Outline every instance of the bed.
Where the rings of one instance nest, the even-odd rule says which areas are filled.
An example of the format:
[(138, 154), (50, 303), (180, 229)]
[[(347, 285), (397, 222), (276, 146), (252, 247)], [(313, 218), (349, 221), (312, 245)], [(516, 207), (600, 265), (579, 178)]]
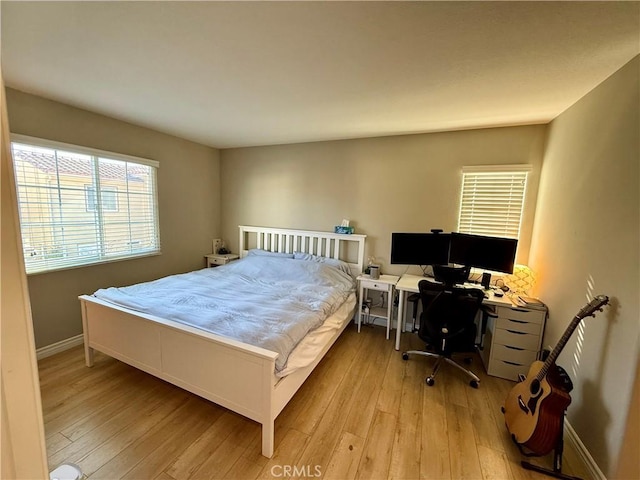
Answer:
[[(333, 328), (313, 328), (291, 353), (290, 360), (302, 352), (302, 366), (290, 368), (289, 362), (280, 362), (282, 353), (230, 337), (208, 332), (197, 326), (185, 324), (175, 320), (173, 315), (157, 315), (118, 304), (90, 295), (79, 296), (81, 304), (86, 366), (93, 366), (93, 351), (97, 350), (260, 423), (262, 427), (262, 455), (272, 457), (274, 449), (274, 424), (277, 417), (346, 327), (353, 315), (353, 308), (345, 304), (328, 318), (327, 323), (340, 313), (348, 319)], [(239, 226), (239, 252), (241, 260), (255, 252), (280, 253), (303, 255), (322, 261), (343, 260), (354, 278), (363, 270), (365, 235), (346, 235), (324, 232), (245, 226)], [(317, 346), (312, 358), (305, 354), (305, 340)], [(215, 276), (213, 272), (203, 271), (201, 275)], [(217, 267), (221, 276), (227, 266)]]

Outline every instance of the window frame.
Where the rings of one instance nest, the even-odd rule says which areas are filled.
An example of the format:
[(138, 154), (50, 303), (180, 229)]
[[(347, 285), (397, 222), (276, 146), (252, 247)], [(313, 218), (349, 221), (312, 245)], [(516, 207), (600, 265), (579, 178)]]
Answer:
[[(13, 143), (35, 147), (65, 151), (71, 153), (91, 156), (92, 165), (97, 166), (98, 159), (119, 161), (146, 166), (152, 168), (150, 191), (154, 216), (153, 223), (153, 235), (155, 239), (155, 248), (146, 250), (140, 253), (124, 253), (120, 255), (106, 256), (104, 249), (97, 244), (97, 248), (100, 252), (98, 256), (89, 261), (80, 262), (28, 271), (28, 266), (26, 261), (27, 253), (22, 247), (25, 258), (25, 268), (28, 276), (71, 269), (87, 267), (101, 264), (161, 255), (160, 220), (157, 180), (160, 165), (159, 161), (109, 151), (19, 134), (11, 133), (10, 138), (10, 148), (15, 185), (18, 190), (18, 178), (16, 178), (16, 167), (13, 155)], [(18, 207), (20, 230), (22, 239), (22, 219), (19, 204)], [(96, 201), (101, 202), (102, 198), (96, 196)], [(116, 199), (116, 208), (118, 208), (117, 197)], [(69, 248), (64, 244), (63, 249)], [(78, 256), (79, 260), (84, 256)], [(100, 229), (105, 227), (101, 224)], [(118, 192), (116, 187), (116, 198)]]
[[(488, 236), (493, 236), (505, 238), (516, 238), (520, 243), (520, 238), (522, 231), (522, 225), (525, 214), (526, 201), (528, 185), (530, 180), (529, 176), (533, 167), (529, 164), (521, 164), (507, 165), (496, 165), (466, 166), (462, 168), (460, 183), (460, 199), (458, 211), (457, 226), (457, 232)], [(523, 175), (523, 179), (518, 181), (524, 181), (519, 197), (520, 207), (518, 214), (516, 235), (511, 235), (507, 234), (507, 230), (513, 230), (513, 226), (515, 222), (507, 220), (509, 208), (505, 208), (502, 228), (489, 228), (483, 229), (473, 228), (473, 222), (470, 229), (463, 220), (463, 216), (472, 215), (473, 208), (465, 209), (465, 200), (472, 196), (471, 192), (465, 192), (465, 187), (467, 184), (465, 180), (466, 175), (484, 176), (489, 177), (493, 176), (493, 179), (497, 184), (499, 176), (518, 175)], [(515, 185), (514, 181), (511, 186)]]
[[(101, 187), (100, 189), (102, 204), (102, 208), (103, 212), (119, 212), (118, 192), (118, 188), (111, 186), (109, 187)], [(97, 195), (95, 193), (95, 187), (90, 184), (84, 184), (85, 194), (85, 212), (91, 212), (95, 211), (97, 207), (96, 204)], [(112, 206), (113, 204), (114, 208), (108, 208), (107, 205)], [(109, 199), (110, 203), (106, 202), (105, 199)], [(107, 193), (115, 195), (104, 195)]]

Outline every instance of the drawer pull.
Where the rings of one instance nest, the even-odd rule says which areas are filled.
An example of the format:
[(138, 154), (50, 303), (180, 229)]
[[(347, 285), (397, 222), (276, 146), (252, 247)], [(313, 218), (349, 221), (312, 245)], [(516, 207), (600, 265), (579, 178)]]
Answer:
[(507, 329), (507, 331), (514, 334), (523, 335), (529, 335), (528, 333), (524, 332), (520, 332)]
[(503, 346), (509, 349), (521, 351), (523, 351), (526, 349), (517, 347), (505, 345)]
[(513, 311), (525, 313), (529, 313), (530, 311), (528, 310), (516, 308), (509, 308)]
[(523, 324), (527, 324), (530, 322), (518, 320), (512, 319), (507, 319), (510, 321), (516, 323)]
[(504, 363), (515, 366), (524, 366), (522, 365), (514, 362), (506, 361), (502, 360), (503, 362)]

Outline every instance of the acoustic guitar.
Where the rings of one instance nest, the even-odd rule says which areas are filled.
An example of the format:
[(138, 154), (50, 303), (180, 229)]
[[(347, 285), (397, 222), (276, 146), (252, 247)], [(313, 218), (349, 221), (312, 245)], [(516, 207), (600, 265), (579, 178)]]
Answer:
[(542, 456), (552, 451), (558, 442), (558, 437), (562, 431), (565, 411), (572, 400), (565, 385), (568, 378), (562, 378), (566, 374), (555, 362), (568, 340), (583, 318), (595, 315), (595, 311), (602, 311), (602, 307), (609, 302), (609, 297), (599, 294), (578, 312), (553, 350), (544, 362), (540, 361), (533, 362), (527, 375), (511, 390), (506, 399), (503, 411), (507, 428), (515, 443), (522, 447), (526, 447), (532, 454)]

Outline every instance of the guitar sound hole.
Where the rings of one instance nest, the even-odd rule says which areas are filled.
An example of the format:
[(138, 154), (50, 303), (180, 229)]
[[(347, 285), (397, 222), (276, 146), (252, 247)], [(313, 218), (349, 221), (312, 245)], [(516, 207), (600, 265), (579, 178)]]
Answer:
[(531, 395), (535, 396), (536, 395), (539, 393), (540, 389), (540, 382), (536, 379), (535, 379), (531, 382), (530, 387), (530, 389)]

